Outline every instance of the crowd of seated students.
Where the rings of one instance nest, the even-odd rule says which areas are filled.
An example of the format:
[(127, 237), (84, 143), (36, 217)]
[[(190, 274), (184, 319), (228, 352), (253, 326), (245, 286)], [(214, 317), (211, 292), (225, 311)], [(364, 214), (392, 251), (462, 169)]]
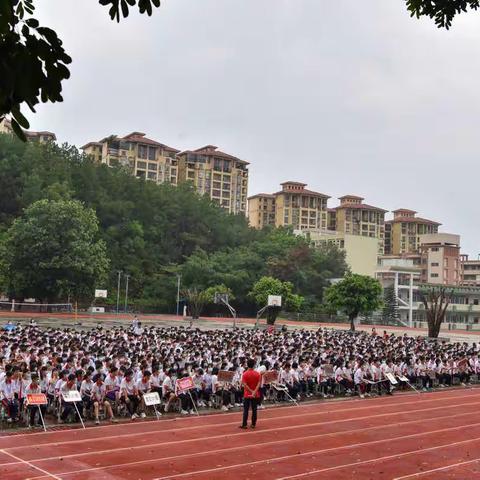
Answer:
[[(357, 395), (361, 396), (391, 394), (393, 390), (410, 386), (423, 390), (455, 384), (468, 385), (480, 372), (480, 355), (478, 344), (437, 342), (418, 337), (373, 334), (364, 332), (355, 334), (340, 330), (298, 330), (273, 332), (251, 329), (221, 330), (206, 330), (178, 327), (143, 327), (138, 323), (131, 327), (97, 328), (90, 330), (43, 328), (36, 325), (20, 326), (0, 335), (0, 395), (2, 416), (10, 424), (22, 420), (31, 426), (39, 423), (41, 412), (53, 414), (59, 422), (76, 421), (78, 416), (75, 405), (62, 401), (62, 393), (74, 390), (80, 392), (79, 412), (99, 423), (101, 418), (111, 421), (127, 415), (133, 420), (151, 413), (143, 400), (144, 393), (157, 392), (162, 401), (161, 412), (179, 411), (183, 415), (194, 414), (197, 408), (219, 408), (225, 411), (240, 406), (242, 399), (241, 377), (249, 358), (254, 359), (260, 372), (278, 371), (277, 383), (283, 386), (283, 390), (274, 389), (267, 381), (261, 388), (263, 399), (273, 398), (277, 401), (296, 401), (314, 396), (327, 398), (338, 395)], [(40, 412), (36, 408), (26, 406), (25, 398), (28, 393), (46, 393), (49, 405)], [(194, 388), (187, 392), (178, 390), (177, 379), (191, 376)], [(231, 372), (228, 381), (219, 372)], [(388, 373), (399, 382), (392, 385)]]

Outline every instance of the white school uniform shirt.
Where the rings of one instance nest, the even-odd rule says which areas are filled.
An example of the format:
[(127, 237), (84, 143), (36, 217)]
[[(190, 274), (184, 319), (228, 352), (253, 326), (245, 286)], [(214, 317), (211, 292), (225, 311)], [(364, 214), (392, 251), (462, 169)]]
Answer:
[(104, 383), (103, 382), (100, 386), (95, 382), (93, 386), (92, 385), (91, 396), (92, 400), (100, 402), (101, 401), (105, 398), (106, 392), (106, 388)]
[(335, 370), (335, 379), (338, 383), (339, 382), (343, 379), (344, 372), (342, 367), (337, 367)]
[(136, 387), (135, 382), (132, 377), (129, 382), (124, 378), (120, 386), (122, 393), (124, 392), (128, 395), (133, 395), (135, 392)]
[(143, 382), (141, 378), (136, 384), (137, 389), (141, 394), (146, 393), (151, 390), (151, 382), (149, 379), (147, 382)]
[(104, 381), (104, 384), (108, 391), (118, 389), (119, 385), (119, 378), (116, 376), (113, 378), (108, 374)]
[(0, 389), (1, 397), (4, 398), (8, 400), (12, 400), (14, 397), (15, 393), (18, 393), (15, 383), (12, 380), (9, 384), (5, 381), (0, 385)]
[(164, 396), (174, 391), (174, 386), (171, 377), (167, 376), (166, 376), (162, 384), (162, 395)]
[(92, 391), (93, 383), (90, 379), (90, 381), (83, 380), (80, 387), (80, 393), (82, 397), (85, 396), (90, 396)]
[(355, 370), (354, 377), (354, 383), (357, 385), (362, 383), (364, 378), (364, 372), (362, 368), (358, 368)]

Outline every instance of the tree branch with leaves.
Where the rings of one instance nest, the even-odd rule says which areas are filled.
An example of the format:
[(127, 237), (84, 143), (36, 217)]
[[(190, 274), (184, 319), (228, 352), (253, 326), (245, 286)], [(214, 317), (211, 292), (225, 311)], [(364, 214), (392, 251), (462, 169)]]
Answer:
[[(10, 114), (13, 131), (23, 142), (27, 139), (22, 129), (28, 129), (30, 125), (21, 108), (26, 106), (34, 113), (37, 103), (62, 102), (62, 82), (70, 77), (68, 66), (72, 60), (63, 47), (63, 43), (54, 30), (40, 25), (39, 21), (33, 17), (35, 9), (34, 0), (0, 0), (0, 121)], [(129, 15), (130, 8), (137, 6), (140, 14), (152, 15), (153, 9), (160, 6), (160, 0), (98, 0), (101, 5), (110, 6), (109, 15), (118, 22)]]

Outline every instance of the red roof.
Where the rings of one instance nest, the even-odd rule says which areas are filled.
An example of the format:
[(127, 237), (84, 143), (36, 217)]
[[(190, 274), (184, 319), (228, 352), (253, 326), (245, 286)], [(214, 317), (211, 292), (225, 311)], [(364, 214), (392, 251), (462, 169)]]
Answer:
[(307, 189), (304, 189), (300, 190), (282, 190), (274, 193), (273, 195), (286, 194), (311, 195), (328, 199), (331, 198), (331, 197), (322, 193), (313, 191)]
[(146, 137), (144, 133), (140, 132), (133, 132), (123, 137), (118, 137), (114, 135), (106, 137), (99, 142), (90, 142), (81, 147), (82, 149), (86, 148), (91, 145), (101, 145), (108, 139), (112, 137), (118, 140), (124, 140), (133, 143), (138, 143), (155, 146), (158, 146), (165, 150), (177, 153), (181, 151), (174, 148), (153, 140)]
[(292, 185), (301, 186), (305, 187), (307, 184), (305, 183), (293, 181), (287, 181), (280, 184), (281, 185)]
[(439, 226), (442, 225), (441, 223), (419, 217), (398, 217), (393, 219), (386, 222), (390, 224), (395, 223), (418, 223), (435, 225)]
[(253, 195), (247, 198), (248, 200), (253, 199), (258, 197), (269, 198), (275, 198), (273, 194), (263, 193), (260, 193)]
[(370, 210), (374, 210), (386, 213), (388, 210), (366, 204), (350, 204), (348, 203), (335, 207), (335, 210), (344, 209), (353, 209)]
[(418, 212), (409, 209), (401, 208), (399, 209), (393, 210), (393, 213), (402, 213), (415, 214)]
[(364, 198), (359, 196), (353, 195), (345, 195), (341, 197), (338, 197), (339, 199), (340, 200), (349, 198), (359, 200), (364, 200)]
[(248, 165), (250, 163), (239, 158), (218, 150), (216, 146), (212, 145), (208, 145), (198, 149), (192, 150), (186, 150), (181, 152), (180, 155), (187, 154), (199, 154), (207, 156), (212, 156), (232, 160)]

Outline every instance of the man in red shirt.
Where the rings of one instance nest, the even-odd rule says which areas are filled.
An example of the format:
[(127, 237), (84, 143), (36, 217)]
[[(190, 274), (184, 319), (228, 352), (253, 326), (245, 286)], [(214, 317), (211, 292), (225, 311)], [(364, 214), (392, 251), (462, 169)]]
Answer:
[(248, 370), (243, 373), (242, 380), (242, 386), (244, 387), (243, 414), (243, 420), (242, 425), (238, 428), (246, 429), (250, 407), (252, 409), (251, 428), (255, 428), (257, 419), (257, 409), (258, 401), (260, 397), (261, 375), (260, 373), (254, 370), (255, 362), (252, 358), (247, 363)]

